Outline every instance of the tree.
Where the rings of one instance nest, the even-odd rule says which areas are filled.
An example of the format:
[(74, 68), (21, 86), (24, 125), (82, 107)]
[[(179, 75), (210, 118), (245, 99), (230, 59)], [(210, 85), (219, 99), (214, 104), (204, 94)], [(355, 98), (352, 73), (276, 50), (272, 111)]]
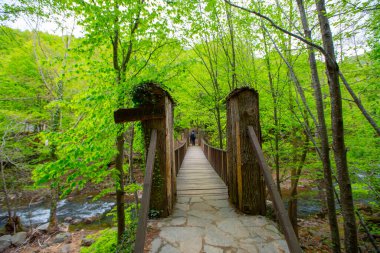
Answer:
[[(326, 201), (328, 209), (329, 225), (330, 225), (331, 237), (334, 252), (340, 252), (340, 242), (339, 233), (336, 215), (334, 195), (334, 187), (332, 181), (332, 174), (329, 151), (329, 145), (327, 129), (325, 119), (322, 94), (314, 49), (310, 46), (308, 46), (309, 62), (314, 92), (314, 98), (315, 100), (318, 118), (318, 132), (320, 140), (320, 145), (319, 154), (322, 162), (324, 175), (324, 184), (326, 191)], [(297, 4), (299, 9), (300, 15), (305, 37), (312, 42), (311, 31), (308, 22), (304, 5), (303, 0), (297, 0)]]
[[(113, 105), (115, 109), (131, 105), (130, 99), (128, 99), (127, 91), (131, 89), (132, 84), (140, 73), (147, 65), (151, 57), (158, 48), (162, 47), (161, 42), (162, 38), (166, 36), (165, 29), (158, 29), (162, 26), (161, 22), (152, 23), (156, 18), (158, 13), (154, 11), (162, 11), (162, 6), (153, 2), (149, 2), (142, 0), (137, 2), (123, 1), (118, 1), (112, 2), (99, 0), (91, 3), (78, 2), (78, 6), (74, 7), (74, 10), (84, 16), (83, 24), (87, 32), (86, 40), (90, 47), (91, 52), (99, 45), (104, 46), (110, 45), (112, 48), (112, 70), (107, 73), (114, 86), (113, 91), (115, 100)], [(125, 184), (124, 167), (124, 145), (125, 127), (119, 124), (114, 130), (116, 142), (115, 166), (117, 179), (115, 183), (116, 189), (116, 195), (118, 226), (118, 242), (121, 243), (123, 234), (125, 231), (125, 211), (124, 188)], [(147, 53), (148, 51), (148, 56), (142, 65), (135, 59)], [(155, 10), (150, 13), (149, 8)]]
[(330, 95), (333, 144), (333, 149), (335, 162), (338, 175), (338, 181), (340, 189), (340, 196), (342, 207), (342, 213), (344, 218), (345, 244), (345, 248), (346, 252), (358, 252), (358, 246), (356, 225), (354, 208), (351, 185), (348, 169), (345, 143), (344, 140), (343, 112), (342, 111), (342, 100), (339, 82), (339, 68), (336, 63), (335, 56), (333, 39), (330, 27), (324, 0), (316, 0), (316, 3), (322, 38), (324, 48), (327, 54), (327, 59), (325, 60), (329, 85)]

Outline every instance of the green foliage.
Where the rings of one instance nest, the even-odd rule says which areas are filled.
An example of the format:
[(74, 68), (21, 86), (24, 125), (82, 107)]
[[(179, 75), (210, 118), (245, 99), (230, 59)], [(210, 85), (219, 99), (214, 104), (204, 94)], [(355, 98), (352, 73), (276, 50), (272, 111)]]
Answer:
[(142, 190), (142, 186), (138, 184), (134, 183), (132, 183), (128, 185), (125, 189), (126, 192), (129, 193), (133, 193), (137, 191)]
[(92, 239), (96, 239), (96, 241), (89, 247), (82, 247), (80, 251), (82, 253), (115, 253), (115, 250), (117, 246), (117, 231), (114, 229), (106, 229), (99, 232), (99, 233), (94, 236), (90, 236), (87, 238)]
[(148, 215), (150, 219), (158, 219), (160, 216), (160, 212), (159, 210), (151, 209), (150, 208), (149, 213)]
[[(226, 113), (225, 98), (234, 88), (248, 85), (258, 90), (263, 144), (270, 165), (274, 166), (278, 157), (281, 175), (286, 178), (292, 169), (300, 166), (300, 158), (305, 145), (305, 127), (307, 123), (318, 147), (317, 125), (307, 114), (285, 64), (264, 32), (261, 20), (245, 12), (228, 7), (223, 1), (145, 1), (144, 5), (136, 1), (108, 1), (104, 0), (84, 1), (27, 1), (23, 0), (10, 4), (2, 4), (1, 21), (11, 20), (22, 13), (34, 20), (42, 19), (62, 13), (66, 17), (74, 17), (84, 30), (83, 38), (73, 38), (68, 46), (69, 36), (56, 36), (36, 31), (19, 31), (1, 25), (0, 39), (0, 135), (7, 134), (5, 147), (1, 155), (2, 160), (9, 158), (23, 168), (34, 169), (33, 178), (38, 187), (59, 186), (62, 197), (89, 184), (99, 184), (105, 181), (115, 181), (113, 186), (102, 191), (100, 196), (114, 191), (118, 174), (114, 165), (116, 136), (130, 126), (119, 127), (114, 124), (113, 112), (120, 107), (131, 107), (153, 102), (152, 98), (144, 96), (144, 83), (159, 83), (175, 99), (174, 128), (177, 134), (188, 128), (202, 129), (212, 145), (226, 148)], [(362, 19), (371, 22), (358, 22), (367, 9), (378, 6), (378, 1), (344, 1), (330, 4), (332, 25), (340, 32), (335, 38), (340, 68), (370, 114), (378, 121), (380, 114), (379, 78), (380, 74), (379, 11), (377, 7)], [(379, 139), (351, 100), (350, 96), (342, 87), (345, 133), (348, 160), (355, 198), (380, 192), (379, 158)], [(291, 64), (304, 91), (308, 107), (316, 114), (306, 48), (302, 43), (268, 26), (279, 49)], [(298, 34), (302, 30), (294, 1), (280, 0), (278, 6), (265, 2), (250, 2), (249, 7), (269, 16), (275, 23)], [(116, 248), (116, 231), (105, 230), (95, 244), (82, 252), (114, 252)], [(312, 180), (322, 178), (322, 165), (311, 143), (304, 167), (305, 176)], [(323, 62), (318, 61), (326, 119), (331, 142), (330, 98)], [(136, 216), (135, 207), (129, 206), (126, 212), (128, 227), (126, 238), (127, 245), (132, 245)], [(140, 122), (136, 123), (133, 151), (145, 155), (144, 139)], [(310, 20), (316, 23), (317, 18), (310, 1), (305, 2)], [(350, 41), (368, 32), (370, 39), (358, 43)], [(140, 185), (132, 184), (126, 187), (127, 193), (142, 189)], [(17, 176), (6, 172), (9, 186), (17, 180)], [(117, 52), (113, 51), (112, 44), (118, 30)], [(123, 62), (131, 45), (133, 50), (124, 67)], [(161, 210), (151, 210), (151, 216), (159, 216)], [(153, 175), (154, 179), (163, 185), (163, 179)], [(67, 28), (64, 23), (58, 22), (59, 28)], [(313, 37), (318, 38), (317, 30), (313, 28)], [(137, 28), (133, 28), (138, 17), (139, 21)], [(276, 139), (280, 147), (277, 152)], [(275, 110), (278, 117), (274, 121)]]
[[(131, 203), (133, 204), (129, 204), (125, 211), (126, 230), (122, 237), (121, 244), (117, 245), (117, 230), (112, 228), (103, 230), (96, 234), (88, 237), (89, 239), (93, 239), (96, 241), (89, 247), (82, 247), (80, 253), (93, 253), (113, 252), (128, 253), (133, 252), (136, 231), (137, 227), (138, 217), (137, 213), (138, 209), (136, 207), (135, 203)], [(106, 215), (116, 217), (116, 208), (114, 208)]]
[[(380, 64), (380, 29), (378, 23), (379, 25), (380, 19), (380, 9), (378, 8), (374, 8), (374, 9), (371, 13), (370, 26), (369, 30), (371, 31), (371, 37), (369, 40), (369, 44), (372, 48), (370, 56), (377, 62), (377, 64)], [(378, 0), (377, 1), (373, 1), (374, 6), (375, 6), (379, 7), (380, 3)]]

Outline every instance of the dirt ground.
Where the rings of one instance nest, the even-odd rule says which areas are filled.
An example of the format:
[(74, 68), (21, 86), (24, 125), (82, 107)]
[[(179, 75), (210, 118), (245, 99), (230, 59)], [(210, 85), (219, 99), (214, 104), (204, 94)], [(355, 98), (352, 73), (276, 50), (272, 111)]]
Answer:
[(4, 253), (76, 253), (80, 252), (81, 245), (82, 239), (88, 235), (93, 234), (98, 232), (96, 231), (92, 231), (80, 230), (82, 231), (71, 232), (71, 237), (60, 243), (54, 243), (53, 240), (55, 234), (51, 235), (39, 235), (34, 238), (32, 237), (34, 241), (17, 248), (11, 248), (7, 249)]

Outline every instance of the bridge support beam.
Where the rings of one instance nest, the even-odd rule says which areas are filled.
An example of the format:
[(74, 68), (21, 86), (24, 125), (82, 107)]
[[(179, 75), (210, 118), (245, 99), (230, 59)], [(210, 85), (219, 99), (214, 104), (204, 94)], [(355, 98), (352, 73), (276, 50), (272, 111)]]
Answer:
[(259, 103), (258, 94), (254, 89), (248, 88), (239, 88), (230, 93), (227, 99), (227, 180), (229, 196), (232, 203), (241, 211), (248, 214), (259, 215), (265, 215), (266, 211), (265, 190), (265, 186), (263, 176), (253, 149), (250, 143), (249, 137), (247, 129), (248, 125), (253, 126), (256, 133), (259, 133), (258, 137), (261, 144), (261, 131), (259, 119)]
[[(148, 108), (146, 113), (138, 110), (138, 115), (129, 115), (128, 118), (140, 118), (143, 130), (145, 143), (146, 153), (149, 145), (151, 133), (153, 129), (157, 129), (157, 144), (156, 153), (153, 171), (153, 177), (149, 209), (159, 212), (156, 214), (160, 217), (168, 217), (172, 212), (174, 203), (176, 199), (176, 179), (174, 147), (173, 120), (173, 112), (174, 102), (170, 95), (158, 85), (153, 83), (146, 83), (136, 88), (133, 93), (133, 100), (143, 109)], [(149, 108), (158, 108), (156, 113)], [(124, 114), (121, 110), (120, 114)]]

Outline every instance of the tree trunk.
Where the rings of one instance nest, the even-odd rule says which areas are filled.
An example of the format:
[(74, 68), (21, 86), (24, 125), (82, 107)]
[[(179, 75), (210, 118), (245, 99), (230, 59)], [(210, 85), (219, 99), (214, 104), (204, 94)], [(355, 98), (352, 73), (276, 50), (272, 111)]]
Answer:
[(374, 120), (369, 114), (362, 104), (360, 99), (358, 97), (354, 92), (345, 78), (343, 74), (339, 71), (339, 74), (341, 79), (347, 90), (350, 94), (354, 100), (355, 103), (358, 107), (362, 113), (363, 115), (367, 120), (376, 132), (379, 137), (380, 135), (380, 128), (379, 128)]
[(3, 161), (1, 159), (1, 155), (0, 157), (0, 168), (3, 184), (3, 190), (5, 197), (5, 201), (7, 209), (9, 219), (10, 218), (12, 217), (10, 202), (10, 201), (6, 184), (5, 177)]
[[(340, 252), (340, 241), (339, 230), (336, 216), (336, 212), (333, 188), (331, 166), (329, 151), (329, 145), (327, 129), (325, 119), (323, 104), (323, 100), (316, 62), (315, 53), (312, 47), (308, 45), (309, 63), (311, 73), (317, 112), (318, 118), (318, 132), (321, 144), (320, 153), (320, 158), (322, 162), (324, 175), (324, 184), (326, 191), (326, 202), (328, 209), (328, 213), (331, 236), (333, 247), (333, 251), (336, 253)], [(308, 40), (312, 41), (311, 33), (306, 15), (306, 12), (304, 8), (303, 0), (297, 0), (299, 10), (304, 31), (305, 36)]]
[(238, 88), (237, 87), (237, 83), (236, 64), (236, 59), (235, 44), (235, 40), (234, 29), (232, 20), (231, 15), (231, 6), (226, 3), (225, 5), (226, 9), (227, 19), (229, 29), (231, 44), (230, 42), (231, 47), (232, 57), (231, 62), (230, 60), (232, 75), (232, 89)]
[[(51, 199), (50, 210), (49, 221), (48, 232), (52, 233), (58, 230), (57, 206), (59, 199), (59, 179), (55, 174), (52, 179), (51, 188)], [(52, 132), (56, 133), (60, 130), (61, 113), (61, 108), (58, 106), (53, 116), (52, 123)], [(58, 100), (61, 101), (63, 100), (63, 82), (61, 79), (57, 84), (57, 92)], [(56, 152), (57, 146), (53, 141), (50, 147), (50, 156), (52, 161), (57, 160), (57, 156)]]
[(131, 125), (131, 130), (129, 146), (129, 182), (132, 183), (134, 182), (133, 172), (133, 152), (134, 134), (134, 122), (132, 122)]
[(331, 109), (332, 132), (333, 140), (333, 147), (334, 155), (338, 177), (338, 181), (340, 189), (340, 195), (342, 206), (342, 212), (344, 220), (345, 244), (345, 252), (354, 253), (358, 252), (358, 246), (356, 225), (350, 177), (349, 177), (344, 136), (343, 118), (341, 93), (339, 81), (339, 69), (335, 59), (333, 39), (328, 19), (326, 16), (325, 0), (316, 0), (316, 4), (324, 48), (328, 55), (326, 59), (326, 66), (329, 85)]
[(53, 186), (52, 184), (50, 192), (51, 198), (50, 208), (49, 223), (48, 229), (49, 233), (53, 233), (57, 231), (58, 231), (58, 225), (57, 210), (57, 206), (59, 198), (59, 188), (57, 184), (57, 186)]
[(118, 131), (118, 135), (116, 141), (116, 145), (118, 153), (117, 152), (116, 159), (116, 169), (118, 173), (117, 177), (116, 190), (116, 201), (117, 209), (118, 231), (118, 243), (120, 244), (121, 243), (123, 234), (125, 230), (125, 216), (124, 209), (125, 211), (124, 189), (124, 175), (123, 164), (124, 156), (123, 158), (124, 146), (123, 125), (121, 125)]

